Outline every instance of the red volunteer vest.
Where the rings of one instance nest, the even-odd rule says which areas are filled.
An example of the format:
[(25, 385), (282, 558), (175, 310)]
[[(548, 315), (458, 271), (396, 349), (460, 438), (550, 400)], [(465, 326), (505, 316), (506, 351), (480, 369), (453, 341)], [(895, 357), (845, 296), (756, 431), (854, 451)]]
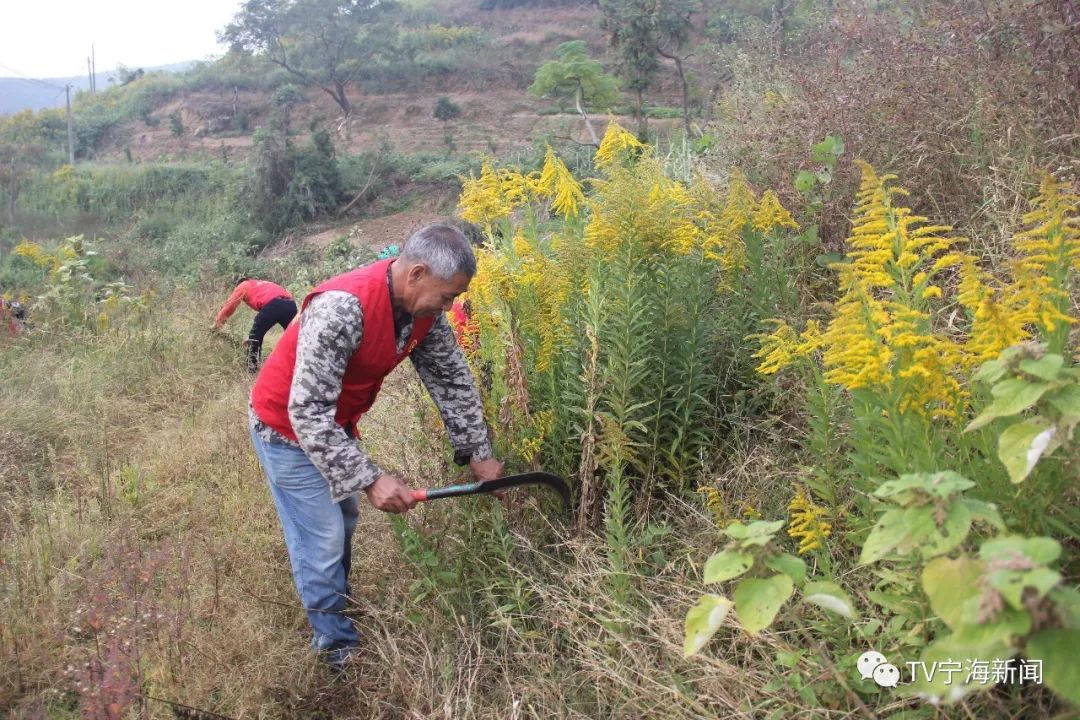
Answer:
[(257, 311), (262, 309), (271, 301), (278, 298), (283, 298), (292, 299), (291, 295), (286, 289), (281, 286), (269, 281), (249, 280), (252, 284), (249, 289), (246, 299), (247, 304), (253, 309)]
[[(402, 353), (397, 352), (393, 314), (386, 270), (395, 259), (390, 258), (335, 277), (318, 286), (303, 299), (302, 310), (318, 294), (332, 290), (345, 291), (357, 297), (363, 310), (363, 330), (360, 344), (350, 360), (342, 380), (342, 391), (338, 400), (334, 422), (351, 431), (362, 415), (372, 406), (384, 379), (425, 338), (435, 318), (414, 318), (411, 335)], [(288, 327), (261, 369), (252, 391), (252, 405), (258, 417), (265, 423), (286, 437), (296, 440), (287, 409), (295, 364), (299, 321), (293, 321)]]

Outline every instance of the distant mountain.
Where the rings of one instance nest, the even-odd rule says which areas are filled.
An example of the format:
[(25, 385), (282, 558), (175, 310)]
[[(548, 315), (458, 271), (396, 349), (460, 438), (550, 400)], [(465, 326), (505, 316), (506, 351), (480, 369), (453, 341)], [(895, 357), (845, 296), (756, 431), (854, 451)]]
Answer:
[[(64, 107), (65, 101), (64, 85), (71, 84), (73, 91), (89, 89), (89, 75), (71, 77), (47, 78), (32, 80), (15, 77), (0, 77), (0, 116), (12, 114), (28, 108), (34, 111), (51, 107)], [(190, 68), (196, 61), (187, 61), (160, 66), (142, 68), (146, 72), (182, 72)], [(118, 70), (97, 73), (97, 82), (99, 90), (105, 89), (120, 75)], [(138, 69), (135, 65), (128, 70)]]

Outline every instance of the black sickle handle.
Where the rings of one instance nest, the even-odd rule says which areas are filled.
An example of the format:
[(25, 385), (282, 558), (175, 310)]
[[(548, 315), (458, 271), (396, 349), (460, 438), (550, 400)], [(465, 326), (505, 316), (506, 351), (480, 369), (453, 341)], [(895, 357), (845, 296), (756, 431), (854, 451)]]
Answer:
[(442, 487), (412, 490), (412, 496), (418, 503), (434, 499), (487, 493), (507, 488), (538, 484), (545, 485), (559, 494), (565, 507), (570, 507), (570, 492), (564, 480), (556, 475), (544, 472), (531, 472), (496, 479)]

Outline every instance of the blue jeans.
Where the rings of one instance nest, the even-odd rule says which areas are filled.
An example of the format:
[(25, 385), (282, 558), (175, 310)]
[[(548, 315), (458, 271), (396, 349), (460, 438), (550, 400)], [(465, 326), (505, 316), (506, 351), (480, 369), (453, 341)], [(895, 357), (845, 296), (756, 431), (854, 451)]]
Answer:
[(265, 474), (281, 523), (295, 583), (313, 632), (312, 646), (318, 652), (326, 652), (331, 663), (344, 658), (358, 645), (358, 634), (352, 622), (342, 611), (346, 608), (349, 591), (348, 577), (351, 561), (351, 540), (358, 519), (359, 503), (355, 495), (335, 504), (332, 500), (328, 482), (300, 448), (267, 442), (252, 433), (254, 447)]

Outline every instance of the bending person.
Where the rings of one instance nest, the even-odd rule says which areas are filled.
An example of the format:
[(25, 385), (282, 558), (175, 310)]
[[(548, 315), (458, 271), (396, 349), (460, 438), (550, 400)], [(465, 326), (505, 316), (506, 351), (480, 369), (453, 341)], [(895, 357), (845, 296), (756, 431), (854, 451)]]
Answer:
[(221, 329), (242, 301), (257, 312), (248, 336), (244, 342), (248, 355), (248, 369), (252, 372), (256, 372), (260, 365), (262, 343), (265, 335), (273, 325), (278, 324), (285, 330), (297, 313), (296, 305), (291, 294), (284, 288), (272, 282), (248, 278), (243, 278), (217, 314), (213, 326), (214, 331)]

